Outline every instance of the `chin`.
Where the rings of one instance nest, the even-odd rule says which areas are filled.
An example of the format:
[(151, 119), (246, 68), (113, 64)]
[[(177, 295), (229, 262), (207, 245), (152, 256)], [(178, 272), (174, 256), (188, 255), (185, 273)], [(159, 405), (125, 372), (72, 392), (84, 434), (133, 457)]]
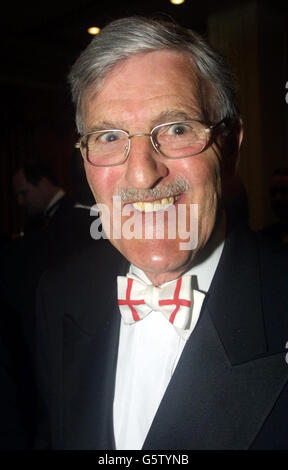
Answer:
[(194, 255), (194, 250), (179, 250), (179, 240), (133, 240), (122, 242), (119, 240), (110, 240), (113, 244), (129, 262), (136, 266), (145, 272), (149, 279), (154, 279), (159, 276), (168, 280), (177, 278), (177, 277), (190, 268)]

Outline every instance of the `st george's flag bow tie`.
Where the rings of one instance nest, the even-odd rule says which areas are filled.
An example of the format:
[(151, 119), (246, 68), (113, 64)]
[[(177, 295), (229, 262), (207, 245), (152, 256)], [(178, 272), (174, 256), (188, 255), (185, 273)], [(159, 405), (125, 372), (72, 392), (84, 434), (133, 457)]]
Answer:
[(188, 329), (190, 334), (194, 328), (198, 319), (205, 294), (196, 290), (191, 288), (191, 275), (185, 275), (181, 278), (166, 283), (161, 286), (157, 287), (147, 284), (136, 276), (132, 274), (125, 276), (118, 276), (117, 280), (118, 284), (118, 303), (121, 314), (125, 323), (130, 324), (140, 321), (144, 318), (152, 311), (160, 311), (166, 318), (176, 329), (183, 336), (180, 330), (184, 331)]

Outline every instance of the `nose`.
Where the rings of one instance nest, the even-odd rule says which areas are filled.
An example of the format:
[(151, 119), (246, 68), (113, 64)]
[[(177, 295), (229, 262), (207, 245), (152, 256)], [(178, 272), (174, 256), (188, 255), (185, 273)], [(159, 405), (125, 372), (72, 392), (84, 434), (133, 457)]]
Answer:
[(126, 181), (129, 186), (140, 189), (150, 189), (156, 186), (161, 179), (165, 178), (168, 174), (169, 170), (164, 161), (160, 160), (159, 155), (153, 147), (151, 142), (149, 136), (141, 134), (135, 134), (131, 140), (130, 138), (130, 150), (126, 165)]

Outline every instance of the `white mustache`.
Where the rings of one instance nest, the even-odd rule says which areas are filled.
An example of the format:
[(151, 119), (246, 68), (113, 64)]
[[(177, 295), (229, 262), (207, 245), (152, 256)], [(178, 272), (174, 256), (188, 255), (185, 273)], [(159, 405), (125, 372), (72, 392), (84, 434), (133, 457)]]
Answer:
[(120, 189), (117, 195), (120, 196), (122, 202), (126, 203), (138, 201), (140, 202), (149, 199), (154, 199), (158, 200), (164, 198), (175, 196), (182, 193), (186, 191), (190, 188), (189, 184), (185, 178), (179, 178), (174, 181), (170, 183), (168, 183), (149, 189), (126, 188)]

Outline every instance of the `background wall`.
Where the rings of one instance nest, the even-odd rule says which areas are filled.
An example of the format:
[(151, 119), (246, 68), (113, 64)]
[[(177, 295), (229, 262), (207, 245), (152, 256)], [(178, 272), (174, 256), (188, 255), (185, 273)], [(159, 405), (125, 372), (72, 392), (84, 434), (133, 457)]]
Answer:
[(271, 175), (276, 168), (284, 165), (288, 166), (288, 142), (287, 138), (288, 106), (285, 100), (285, 84), (288, 79), (287, 68), (287, 19), (281, 10), (270, 4), (255, 1), (227, 7), (209, 15), (207, 19), (209, 41), (227, 58), (236, 78), (239, 105), (244, 124), (244, 137), (238, 171), (247, 191), (249, 203), (251, 224), (254, 229), (259, 229), (273, 220), (273, 216), (270, 205), (269, 188)]

